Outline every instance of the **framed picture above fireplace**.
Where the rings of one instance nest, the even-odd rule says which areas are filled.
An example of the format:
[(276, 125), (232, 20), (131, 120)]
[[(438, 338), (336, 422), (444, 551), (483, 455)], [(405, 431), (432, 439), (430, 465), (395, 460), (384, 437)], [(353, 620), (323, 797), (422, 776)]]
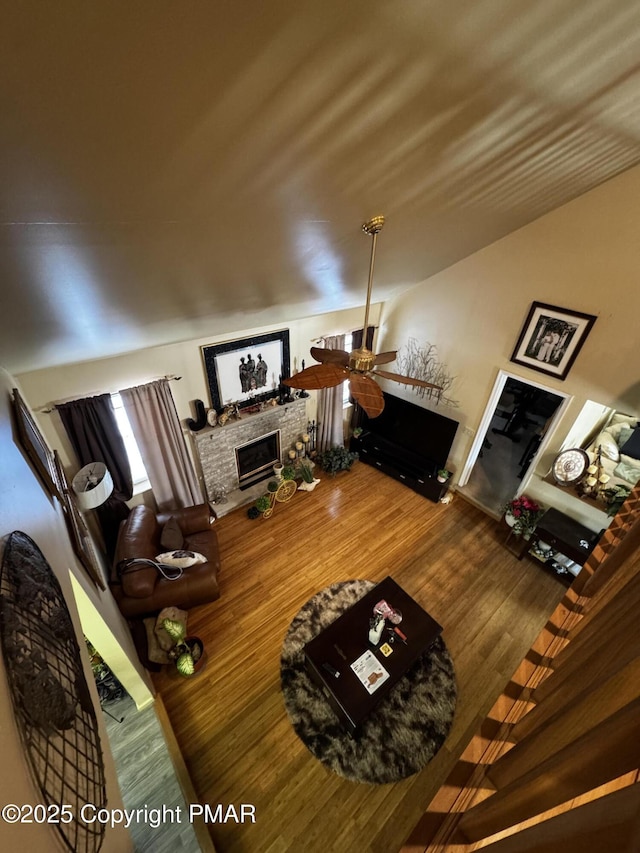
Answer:
[(281, 377), (289, 377), (290, 371), (289, 329), (217, 344), (201, 346), (212, 406), (218, 411), (226, 405), (237, 402), (240, 408), (277, 396)]

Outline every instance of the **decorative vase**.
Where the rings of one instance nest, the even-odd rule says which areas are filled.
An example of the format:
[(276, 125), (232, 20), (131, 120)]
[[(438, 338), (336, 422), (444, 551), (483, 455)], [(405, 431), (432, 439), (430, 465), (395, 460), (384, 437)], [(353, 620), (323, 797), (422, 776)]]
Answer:
[(504, 516), (504, 519), (508, 526), (512, 528), (514, 527), (516, 523), (516, 519), (510, 511), (507, 511)]
[(273, 472), (275, 477), (278, 482), (282, 480), (283, 465), (280, 463), (275, 463), (273, 466)]

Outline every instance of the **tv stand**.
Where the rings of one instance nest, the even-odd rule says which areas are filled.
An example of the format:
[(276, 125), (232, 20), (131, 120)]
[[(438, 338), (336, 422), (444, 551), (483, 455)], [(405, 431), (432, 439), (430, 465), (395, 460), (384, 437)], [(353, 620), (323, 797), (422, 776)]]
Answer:
[(437, 464), (368, 431), (364, 431), (360, 436), (351, 438), (350, 450), (358, 453), (360, 460), (374, 467), (405, 485), (433, 502), (438, 502), (447, 490), (447, 485), (437, 481)]

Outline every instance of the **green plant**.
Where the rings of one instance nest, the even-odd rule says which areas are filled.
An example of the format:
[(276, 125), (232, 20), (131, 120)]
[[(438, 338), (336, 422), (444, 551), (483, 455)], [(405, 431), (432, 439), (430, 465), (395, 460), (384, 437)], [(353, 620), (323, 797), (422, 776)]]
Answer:
[(275, 493), (280, 485), (274, 480), (268, 482), (267, 487), (267, 488), (270, 493)]
[(357, 452), (351, 452), (346, 447), (340, 446), (336, 446), (318, 454), (317, 460), (323, 470), (333, 476), (340, 471), (344, 470), (349, 471), (354, 461), (358, 460), (359, 456)]
[(299, 469), (302, 480), (307, 483), (312, 483), (314, 480), (313, 470), (311, 466), (308, 462), (302, 461), (300, 463)]
[(267, 495), (263, 495), (256, 499), (255, 506), (261, 514), (262, 513), (269, 509), (271, 505), (271, 498)]
[(295, 479), (295, 470), (294, 466), (288, 465), (283, 468), (282, 475), (284, 480), (291, 480)]
[(355, 427), (352, 432), (352, 433), (355, 438), (359, 438), (363, 431), (363, 427)]
[(168, 651), (168, 655), (175, 663), (177, 672), (184, 677), (191, 677), (195, 672), (195, 666), (202, 656), (204, 649), (202, 641), (196, 637), (187, 637), (184, 624), (175, 620), (164, 619), (162, 624), (165, 631), (175, 644), (173, 648)]
[(446, 469), (439, 469), (437, 472), (437, 476), (446, 480), (447, 479), (451, 476), (450, 472)]
[(616, 515), (631, 492), (631, 488), (623, 485), (616, 485), (605, 489), (601, 493), (607, 505), (607, 515), (611, 517)]
[(258, 518), (260, 516), (260, 512), (256, 506), (252, 504), (252, 506), (248, 508), (247, 513), (248, 517), (253, 520)]

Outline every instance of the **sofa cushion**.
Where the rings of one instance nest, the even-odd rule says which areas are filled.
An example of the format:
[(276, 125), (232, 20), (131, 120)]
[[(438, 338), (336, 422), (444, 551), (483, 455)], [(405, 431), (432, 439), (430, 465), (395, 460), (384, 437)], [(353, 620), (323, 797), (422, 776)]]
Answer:
[(139, 505), (134, 507), (126, 520), (122, 524), (119, 535), (116, 553), (116, 561), (137, 557), (141, 558), (154, 559), (159, 550), (159, 529), (154, 512), (148, 507)]
[(162, 547), (165, 551), (174, 551), (182, 549), (184, 542), (183, 534), (178, 521), (173, 515), (164, 525), (161, 532), (160, 543)]
[(123, 568), (119, 573), (123, 591), (127, 596), (134, 598), (145, 598), (151, 595), (154, 591), (158, 578), (158, 570), (154, 565), (150, 565), (146, 559), (125, 566), (124, 562), (119, 565)]

